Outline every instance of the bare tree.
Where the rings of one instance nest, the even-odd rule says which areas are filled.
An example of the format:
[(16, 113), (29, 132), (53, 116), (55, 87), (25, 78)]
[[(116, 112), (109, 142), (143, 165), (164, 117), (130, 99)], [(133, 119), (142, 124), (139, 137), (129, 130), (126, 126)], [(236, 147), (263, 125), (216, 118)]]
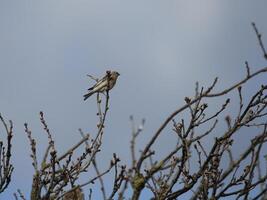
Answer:
[[(40, 112), (40, 120), (49, 141), (41, 163), (39, 165), (36, 153), (36, 142), (32, 135), (27, 123), (24, 124), (25, 128), (25, 132), (30, 142), (32, 163), (35, 171), (33, 177), (31, 193), (31, 200), (40, 200), (61, 199), (66, 200), (73, 199), (80, 200), (84, 199), (82, 188), (90, 184), (94, 184), (96, 180), (100, 181), (102, 187), (101, 188), (104, 199), (112, 199), (119, 188), (121, 183), (124, 179), (125, 166), (118, 166), (120, 160), (114, 152), (114, 154), (110, 164), (105, 171), (100, 172), (97, 165), (96, 158), (102, 144), (102, 140), (104, 132), (104, 126), (108, 109), (109, 97), (108, 90), (106, 96), (104, 111), (102, 111), (101, 104), (101, 98), (99, 94), (97, 94), (97, 98), (99, 122), (97, 125), (98, 131), (94, 139), (88, 134), (85, 135), (81, 129), (79, 131), (81, 135), (82, 139), (60, 156), (58, 156), (54, 140), (46, 122), (43, 112)], [(102, 176), (111, 172), (113, 168), (115, 172), (115, 177), (114, 188), (109, 197), (107, 197), (103, 184)], [(81, 184), (76, 183), (79, 178), (91, 168), (91, 165), (96, 172), (96, 176)], [(83, 147), (85, 151), (81, 154), (74, 157), (74, 154), (77, 149)], [(21, 199), (26, 199), (20, 190), (18, 193)], [(18, 195), (15, 195), (17, 199)]]
[[(55, 142), (46, 122), (43, 112), (40, 112), (40, 120), (48, 139), (47, 149), (40, 164), (38, 161), (36, 151), (36, 142), (28, 125), (25, 123), (25, 132), (30, 142), (32, 163), (35, 171), (32, 183), (31, 200), (68, 199), (85, 199), (84, 194), (88, 193), (91, 200), (93, 191), (91, 185), (99, 181), (101, 194), (104, 200), (117, 199), (121, 200), (126, 199), (138, 200), (144, 190), (151, 192), (151, 199), (160, 200), (181, 198), (185, 195), (190, 196), (191, 200), (202, 199), (209, 199), (213, 200), (225, 198), (246, 199), (267, 199), (267, 156), (264, 151), (267, 147), (267, 85), (264, 84), (257, 88), (251, 96), (244, 96), (245, 84), (263, 74), (266, 76), (267, 66), (253, 72), (249, 64), (245, 61), (246, 73), (244, 78), (231, 86), (216, 92), (215, 88), (218, 83), (218, 78), (215, 78), (208, 88), (202, 87), (197, 83), (193, 97), (185, 97), (183, 106), (171, 113), (147, 142), (145, 146), (137, 154), (136, 145), (145, 125), (145, 119), (137, 127), (133, 117), (129, 118), (132, 123), (132, 138), (130, 142), (130, 149), (132, 161), (129, 166), (120, 165), (120, 159), (114, 153), (109, 166), (104, 171), (100, 171), (97, 164), (97, 155), (101, 149), (105, 123), (109, 105), (109, 90), (103, 95), (97, 94), (98, 122), (97, 126), (98, 130), (94, 137), (79, 130), (82, 139), (60, 156), (58, 154)], [(168, 152), (163, 156), (156, 155), (155, 144), (166, 131), (169, 125), (173, 126), (170, 131), (175, 135), (176, 143), (174, 147), (169, 146)], [(9, 164), (12, 132), (12, 122), (9, 129), (2, 118), (8, 137), (8, 150), (4, 154), (6, 159), (1, 159), (4, 173), (1, 173), (1, 177), (9, 177), (4, 179), (4, 190), (8, 185), (13, 167)], [(236, 138), (245, 131), (252, 131), (251, 137), (243, 138), (249, 142), (239, 155), (233, 152), (239, 144)], [(267, 56), (262, 37), (254, 23), (251, 23), (256, 34), (263, 56), (267, 61)], [(229, 93), (235, 94), (234, 100), (238, 100), (237, 114), (228, 110), (231, 104)], [(96, 175), (84, 183), (78, 183), (79, 178), (90, 170), (94, 170)], [(114, 173), (113, 182), (107, 190), (104, 175)], [(208, 103), (219, 99), (224, 99), (224, 103), (214, 108)], [(19, 189), (14, 199), (26, 199)], [(83, 154), (75, 155), (77, 148), (84, 148)], [(203, 144), (205, 139), (211, 141), (209, 146)], [(218, 128), (219, 123), (224, 123), (226, 128)], [(188, 117), (184, 117), (186, 112)], [(213, 141), (210, 136), (214, 137)]]
[(13, 124), (11, 120), (10, 119), (9, 124), (7, 124), (1, 114), (0, 115), (0, 119), (6, 133), (6, 145), (1, 139), (0, 142), (0, 193), (2, 193), (8, 186), (11, 180), (11, 177), (13, 170), (14, 169), (12, 164), (11, 163), (11, 151), (12, 147), (11, 143), (13, 135)]
[[(243, 85), (248, 82), (253, 78), (267, 72), (267, 66), (253, 73), (246, 61), (246, 76), (242, 80), (223, 90), (218, 92), (213, 92), (219, 78), (215, 78), (212, 84), (208, 88), (200, 87), (198, 83), (196, 85), (195, 94), (193, 98), (185, 97), (185, 105), (176, 110), (168, 117), (154, 134), (143, 149), (138, 159), (135, 152), (135, 145), (137, 137), (140, 135), (141, 129), (133, 130), (131, 145), (132, 159), (132, 165), (128, 172), (124, 187), (119, 195), (122, 200), (129, 182), (132, 188), (133, 192), (131, 199), (134, 200), (139, 199), (141, 192), (146, 188), (150, 190), (153, 195), (153, 199), (175, 199), (187, 193), (192, 196), (191, 199), (219, 199), (223, 197), (233, 197), (237, 199), (246, 199), (250, 198), (257, 199), (266, 199), (267, 184), (266, 186), (267, 175), (267, 171), (261, 168), (267, 169), (265, 156), (263, 150), (266, 146), (267, 136), (267, 108), (267, 85), (263, 85), (255, 91), (251, 97), (244, 97), (242, 94)], [(220, 117), (230, 104), (230, 99), (226, 98), (225, 103), (217, 108), (212, 114), (206, 114), (209, 107), (207, 100), (218, 98), (222, 98), (226, 96), (230, 93), (235, 91), (239, 100), (238, 115), (234, 116), (226, 115), (225, 120), (227, 126), (226, 130), (218, 130), (222, 133), (219, 136), (216, 127), (219, 121)], [(172, 123), (173, 129), (177, 136), (177, 144), (175, 148), (170, 150), (166, 156), (159, 160), (155, 160), (153, 146), (159, 139), (159, 137), (170, 123)], [(239, 143), (234, 140), (234, 136), (241, 133), (245, 128), (253, 131), (253, 136), (250, 140), (250, 143), (236, 159), (231, 150)], [(252, 24), (265, 59), (267, 60), (267, 55), (260, 35), (254, 22)], [(210, 147), (205, 147), (202, 143), (208, 136), (214, 134), (216, 137)], [(229, 165), (225, 167), (221, 160), (228, 157)], [(188, 112), (190, 117), (185, 119), (178, 115)], [(197, 155), (197, 163), (194, 162), (193, 155)], [(244, 102), (244, 98), (249, 101), (246, 105)], [(189, 167), (193, 165), (199, 164), (198, 167)], [(147, 160), (150, 164), (144, 165)], [(217, 134), (214, 133), (216, 129)]]

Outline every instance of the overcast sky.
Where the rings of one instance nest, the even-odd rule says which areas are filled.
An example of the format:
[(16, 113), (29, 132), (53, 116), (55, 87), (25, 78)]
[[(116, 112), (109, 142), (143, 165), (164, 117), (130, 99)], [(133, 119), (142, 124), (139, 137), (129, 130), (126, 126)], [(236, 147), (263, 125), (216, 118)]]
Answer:
[[(48, 141), (40, 125), (38, 113), (44, 111), (47, 122), (56, 141), (56, 145), (61, 152), (79, 140), (78, 127), (94, 135), (96, 128), (96, 106), (94, 97), (85, 102), (82, 97), (88, 87), (94, 83), (85, 74), (89, 74), (100, 77), (109, 69), (116, 70), (121, 74), (116, 86), (112, 91), (103, 147), (101, 164), (107, 167), (114, 151), (123, 158), (125, 164), (129, 159), (129, 141), (131, 133), (129, 116), (134, 115), (137, 121), (146, 118), (145, 132), (141, 144), (157, 129), (162, 121), (176, 108), (182, 105), (184, 97), (193, 95), (195, 81), (207, 85), (212, 82), (215, 76), (219, 76), (220, 87), (230, 85), (245, 76), (244, 63), (247, 59), (254, 71), (265, 65), (251, 22), (255, 21), (267, 45), (267, 2), (263, 0), (254, 1), (244, 0), (205, 1), (179, 0), (65, 0), (48, 0), (44, 1), (28, 0), (0, 0), (0, 89), (1, 93), (0, 104), (0, 112), (6, 118), (14, 121), (13, 161), (15, 169), (10, 187), (0, 198), (11, 199), (14, 191), (19, 187), (28, 198), (33, 170), (29, 156), (30, 150), (23, 126), (24, 122), (28, 122), (35, 138), (36, 136), (40, 156)], [(260, 77), (248, 89), (255, 90), (257, 85), (266, 80), (266, 75)], [(171, 138), (165, 137), (162, 142), (167, 144)], [(1, 138), (5, 137), (1, 132)]]

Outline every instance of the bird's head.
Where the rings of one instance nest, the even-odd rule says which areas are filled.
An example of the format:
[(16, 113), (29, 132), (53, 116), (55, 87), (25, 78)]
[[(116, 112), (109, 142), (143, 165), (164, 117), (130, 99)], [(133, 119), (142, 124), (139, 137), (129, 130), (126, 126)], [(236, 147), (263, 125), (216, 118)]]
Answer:
[(116, 77), (117, 77), (121, 74), (116, 71), (113, 71), (112, 74)]

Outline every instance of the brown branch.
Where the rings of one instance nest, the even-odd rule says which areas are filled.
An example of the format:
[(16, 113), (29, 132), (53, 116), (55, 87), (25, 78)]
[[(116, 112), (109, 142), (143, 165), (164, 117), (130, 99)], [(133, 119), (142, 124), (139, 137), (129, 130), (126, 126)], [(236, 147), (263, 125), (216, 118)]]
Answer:
[(137, 163), (137, 170), (140, 170), (142, 164), (144, 159), (145, 159), (145, 156), (150, 148), (154, 143), (163, 130), (168, 124), (175, 116), (183, 111), (201, 99), (204, 98), (216, 97), (224, 95), (228, 93), (234, 89), (238, 87), (247, 82), (247, 81), (260, 74), (263, 73), (267, 72), (267, 67), (265, 67), (253, 73), (248, 77), (246, 77), (242, 80), (233, 85), (228, 88), (217, 93), (209, 94), (215, 85), (217, 81), (217, 79), (216, 78), (212, 85), (212, 86), (207, 89), (203, 94), (195, 98), (185, 105), (175, 111), (168, 117), (167, 118), (159, 128), (145, 147)]
[(267, 55), (264, 45), (262, 41), (262, 36), (259, 32), (257, 28), (255, 23), (253, 22), (252, 21), (252, 25), (255, 32), (258, 40), (259, 42), (259, 44), (263, 53), (264, 58), (267, 59)]

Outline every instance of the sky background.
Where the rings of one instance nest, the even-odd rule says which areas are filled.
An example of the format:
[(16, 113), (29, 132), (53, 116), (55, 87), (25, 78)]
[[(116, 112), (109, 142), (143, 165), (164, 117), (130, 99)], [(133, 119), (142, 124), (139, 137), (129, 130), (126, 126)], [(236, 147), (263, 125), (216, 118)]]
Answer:
[[(12, 159), (15, 169), (10, 186), (0, 199), (13, 199), (12, 193), (19, 188), (28, 197), (30, 190), (33, 170), (29, 156), (30, 149), (23, 125), (27, 121), (37, 141), (38, 152), (40, 156), (48, 143), (39, 121), (39, 111), (43, 111), (59, 151), (62, 152), (80, 139), (78, 128), (95, 135), (97, 119), (95, 97), (91, 98), (84, 102), (82, 96), (93, 82), (85, 74), (89, 74), (100, 77), (108, 70), (117, 70), (121, 74), (115, 87), (111, 93), (110, 105), (100, 162), (103, 169), (108, 165), (113, 152), (117, 153), (126, 165), (130, 159), (129, 142), (131, 135), (129, 116), (134, 115), (137, 122), (146, 119), (144, 133), (140, 139), (140, 148), (155, 131), (163, 120), (173, 111), (184, 103), (184, 97), (193, 95), (195, 82), (199, 81), (201, 85), (208, 85), (219, 75), (219, 84), (218, 89), (228, 86), (242, 78), (246, 74), (244, 62), (248, 61), (253, 71), (266, 65), (250, 22), (256, 22), (266, 44), (267, 40), (266, 10), (267, 4), (266, 0), (251, 1), (247, 0), (225, 1), (206, 0), (202, 1), (183, 0), (134, 0), (48, 0), (44, 1), (28, 0), (0, 0), (0, 9), (0, 111), (5, 118), (13, 120), (14, 126), (13, 155)], [(256, 89), (259, 84), (266, 83), (266, 74), (253, 81), (247, 88), (247, 94)], [(163, 153), (172, 141), (171, 137), (162, 137)], [(0, 137), (5, 137), (3, 130)]]

